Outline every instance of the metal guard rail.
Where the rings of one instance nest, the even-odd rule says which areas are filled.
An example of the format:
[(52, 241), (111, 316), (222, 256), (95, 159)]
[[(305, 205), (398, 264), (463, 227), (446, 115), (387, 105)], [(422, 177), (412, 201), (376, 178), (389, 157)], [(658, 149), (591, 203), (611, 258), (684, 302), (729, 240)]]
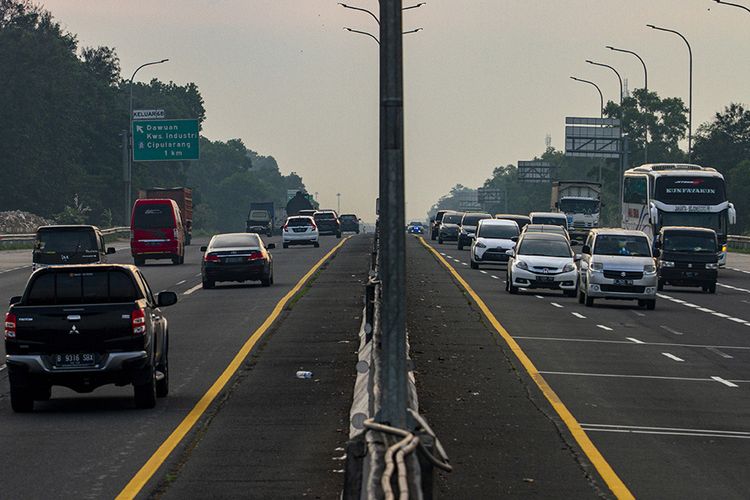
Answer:
[(750, 236), (728, 235), (727, 240), (727, 244), (731, 251), (732, 248), (737, 249), (750, 249)]
[[(23, 242), (32, 241), (36, 238), (36, 233), (31, 233), (27, 234), (0, 234), (0, 243), (5, 242), (13, 243), (16, 242)], [(112, 228), (100, 230), (104, 236), (109, 235), (121, 233), (129, 233), (131, 227), (116, 227)]]

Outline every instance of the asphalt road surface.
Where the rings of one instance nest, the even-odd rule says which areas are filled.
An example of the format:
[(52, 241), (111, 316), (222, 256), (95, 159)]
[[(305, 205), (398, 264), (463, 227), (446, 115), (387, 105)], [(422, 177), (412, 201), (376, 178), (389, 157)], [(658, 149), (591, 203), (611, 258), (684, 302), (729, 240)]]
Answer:
[[(200, 287), (200, 244), (206, 244), (197, 238), (188, 249), (184, 266), (155, 261), (141, 268), (154, 290), (173, 290), (179, 293), (179, 303), (164, 310), (169, 322), (170, 342), (170, 396), (158, 401), (155, 410), (137, 410), (134, 406), (131, 387), (104, 386), (89, 394), (78, 394), (64, 388), (55, 387), (50, 402), (37, 402), (33, 414), (14, 414), (10, 408), (6, 370), (0, 371), (0, 449), (5, 457), (0, 478), (1, 498), (113, 498), (119, 493), (191, 410), (257, 328), (264, 322), (276, 305), (318, 261), (340, 241), (333, 237), (322, 237), (320, 248), (296, 247), (282, 250), (278, 236), (267, 240), (280, 247), (273, 251), (275, 285), (265, 289), (258, 283), (242, 284), (220, 283), (216, 289), (204, 290)], [(30, 270), (23, 268), (0, 275), (0, 301), (22, 292)], [(133, 263), (128, 251), (122, 251), (114, 255), (114, 262)], [(179, 457), (184, 450), (185, 442), (181, 442), (175, 454)], [(297, 352), (304, 352), (305, 344), (296, 345)], [(345, 405), (350, 403), (350, 397), (342, 397)], [(368, 256), (367, 245), (360, 252)]]
[[(525, 291), (513, 296), (504, 291), (505, 265), (495, 265), (476, 270), (469, 269), (469, 250), (458, 251), (453, 243), (441, 245), (428, 241), (482, 299), (543, 376), (629, 491), (639, 498), (748, 498), (750, 477), (747, 472), (750, 441), (750, 273), (739, 269), (721, 269), (717, 294), (704, 294), (695, 289), (666, 287), (659, 295), (655, 311), (646, 311), (629, 302), (599, 300), (594, 307), (586, 307), (558, 292)], [(436, 258), (423, 248), (424, 259)]]

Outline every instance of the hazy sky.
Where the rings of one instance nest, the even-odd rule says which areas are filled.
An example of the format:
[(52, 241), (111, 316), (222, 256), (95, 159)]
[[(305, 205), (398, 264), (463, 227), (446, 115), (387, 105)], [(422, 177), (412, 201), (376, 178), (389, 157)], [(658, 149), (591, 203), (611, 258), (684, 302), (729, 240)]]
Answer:
[[(563, 147), (564, 116), (598, 116), (598, 96), (594, 88), (568, 79), (571, 74), (600, 83), (606, 99), (617, 100), (618, 80), (610, 70), (585, 64), (587, 57), (616, 66), (634, 89), (643, 85), (643, 70), (636, 58), (604, 49), (609, 44), (636, 51), (647, 61), (650, 88), (663, 96), (681, 96), (688, 102), (688, 54), (683, 41), (674, 35), (645, 28), (647, 22), (681, 31), (692, 44), (694, 60), (694, 129), (731, 101), (748, 103), (750, 91), (750, 13), (704, 0), (427, 0), (427, 5), (405, 12), (405, 29), (424, 27), (424, 31), (405, 37), (405, 101), (407, 217), (423, 218), (428, 207), (457, 183), (477, 187), (494, 168), (542, 153), (547, 132), (556, 148)], [(342, 31), (343, 26), (378, 32), (368, 15), (341, 8), (332, 0), (49, 0), (43, 3), (69, 31), (77, 33), (81, 44), (115, 46), (127, 76), (142, 62), (169, 57), (170, 63), (142, 70), (136, 79), (197, 83), (205, 100), (207, 115), (203, 131), (210, 139), (240, 138), (253, 150), (276, 158), (283, 173), (295, 171), (302, 175), (310, 193), (318, 192), (322, 206), (336, 208), (336, 193), (341, 192), (341, 212), (356, 212), (367, 220), (374, 220), (378, 162), (378, 49), (372, 39)], [(377, 0), (347, 0), (351, 4), (378, 11)], [(750, 6), (750, 0), (735, 0)]]

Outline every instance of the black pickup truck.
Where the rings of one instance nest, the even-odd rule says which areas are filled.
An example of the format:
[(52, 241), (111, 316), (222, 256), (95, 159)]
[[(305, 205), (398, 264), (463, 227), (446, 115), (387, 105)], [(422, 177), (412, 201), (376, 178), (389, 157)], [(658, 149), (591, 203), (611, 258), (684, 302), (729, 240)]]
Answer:
[(13, 297), (5, 321), (4, 337), (12, 409), (17, 412), (33, 411), (34, 401), (49, 400), (52, 385), (65, 386), (83, 394), (103, 385), (114, 384), (118, 386), (133, 385), (135, 405), (140, 408), (153, 408), (157, 398), (166, 396), (169, 389), (168, 356), (168, 324), (160, 309), (177, 302), (177, 294), (166, 290), (154, 296), (137, 266), (96, 264), (74, 266), (54, 266), (38, 270), (29, 279), (23, 296)]

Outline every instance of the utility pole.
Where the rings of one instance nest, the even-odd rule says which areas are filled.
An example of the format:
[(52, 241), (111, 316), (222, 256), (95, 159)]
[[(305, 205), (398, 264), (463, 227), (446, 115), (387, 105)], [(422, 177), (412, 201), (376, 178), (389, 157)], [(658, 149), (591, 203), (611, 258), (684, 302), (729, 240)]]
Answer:
[(340, 208), (340, 201), (341, 193), (338, 193), (336, 194), (337, 198), (337, 212), (340, 216), (341, 209)]
[(407, 383), (405, 313), (406, 308), (405, 291), (405, 234), (403, 230), (403, 222), (405, 218), (404, 171), (402, 16), (402, 0), (380, 0), (380, 168), (380, 278), (382, 285), (382, 294), (380, 314), (381, 343), (375, 347), (380, 350), (378, 373), (382, 390), (379, 410), (375, 420), (403, 429), (407, 427), (406, 410), (408, 403)]

